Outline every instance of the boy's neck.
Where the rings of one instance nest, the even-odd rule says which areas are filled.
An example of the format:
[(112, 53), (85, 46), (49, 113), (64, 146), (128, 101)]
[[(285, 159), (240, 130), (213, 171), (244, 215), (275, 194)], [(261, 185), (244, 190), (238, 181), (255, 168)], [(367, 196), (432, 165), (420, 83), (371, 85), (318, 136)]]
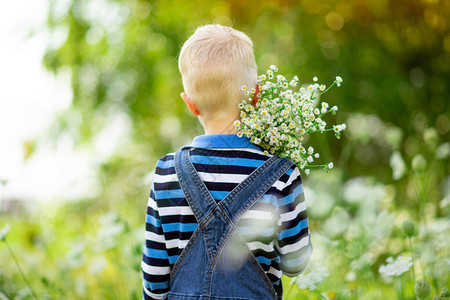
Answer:
[(200, 122), (204, 128), (205, 134), (237, 134), (237, 130), (236, 130), (234, 125), (234, 121), (240, 119), (237, 117), (218, 120), (214, 120), (210, 119), (206, 121), (201, 119), (199, 116), (199, 118)]

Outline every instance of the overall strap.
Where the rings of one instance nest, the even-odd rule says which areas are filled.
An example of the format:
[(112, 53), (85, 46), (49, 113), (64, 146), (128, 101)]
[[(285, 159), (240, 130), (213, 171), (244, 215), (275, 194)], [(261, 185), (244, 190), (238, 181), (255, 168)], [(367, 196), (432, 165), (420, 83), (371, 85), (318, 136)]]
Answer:
[(192, 210), (197, 221), (200, 224), (204, 217), (208, 215), (209, 213), (217, 204), (207, 188), (203, 182), (199, 177), (189, 157), (190, 148), (183, 147), (175, 153), (175, 169), (178, 179), (180, 185), (187, 201)]
[[(188, 203), (192, 209), (198, 223), (200, 223), (206, 215), (217, 206), (227, 213), (228, 217), (235, 225), (242, 214), (258, 200), (293, 164), (293, 162), (285, 158), (273, 156), (266, 161), (249, 175), (246, 179), (237, 186), (218, 204), (216, 202), (203, 182), (199, 177), (189, 157), (189, 153), (190, 149), (183, 148), (175, 153), (175, 168), (179, 181), (181, 187)], [(240, 199), (245, 199), (244, 202), (236, 201), (231, 200), (237, 197)]]
[[(286, 158), (282, 158), (275, 156), (273, 156), (255, 170), (242, 182), (231, 191), (218, 205), (224, 211), (228, 214), (228, 216), (233, 222), (236, 225), (241, 216), (260, 198), (267, 192), (270, 188), (294, 163)], [(244, 201), (235, 201), (232, 199), (241, 199)]]

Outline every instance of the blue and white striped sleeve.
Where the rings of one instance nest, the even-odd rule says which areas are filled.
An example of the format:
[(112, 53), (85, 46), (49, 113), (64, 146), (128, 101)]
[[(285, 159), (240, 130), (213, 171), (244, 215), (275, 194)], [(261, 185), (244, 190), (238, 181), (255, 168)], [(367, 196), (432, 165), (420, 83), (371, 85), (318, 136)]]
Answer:
[(283, 197), (278, 200), (279, 217), (276, 248), (280, 255), (283, 274), (290, 277), (297, 276), (305, 270), (310, 260), (312, 252), (312, 247), (308, 225), (307, 211), (302, 182), (299, 169), (296, 166), (295, 169), (288, 170), (289, 177), (283, 190)]
[(169, 291), (170, 268), (165, 238), (163, 232), (156, 199), (154, 191), (154, 183), (152, 186), (148, 203), (146, 216), (145, 243), (141, 267), (143, 274), (143, 292), (142, 299), (162, 299), (162, 296)]

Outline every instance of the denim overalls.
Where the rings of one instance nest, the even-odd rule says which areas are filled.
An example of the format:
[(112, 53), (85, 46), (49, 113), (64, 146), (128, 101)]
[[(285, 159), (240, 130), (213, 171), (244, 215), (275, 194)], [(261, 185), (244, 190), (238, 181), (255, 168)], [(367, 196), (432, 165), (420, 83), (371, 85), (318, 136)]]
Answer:
[(218, 203), (214, 200), (203, 182), (199, 177), (189, 157), (190, 148), (183, 147), (175, 155), (175, 168), (182, 191), (198, 222), (198, 226), (176, 262), (170, 274), (170, 292), (165, 295), (165, 299), (210, 299), (281, 299), (283, 295), (277, 295), (271, 282), (266, 275), (264, 271), (248, 248), (243, 238), (235, 228), (241, 216), (294, 164), (289, 159), (273, 156), (259, 167), (229, 193), (223, 200)]

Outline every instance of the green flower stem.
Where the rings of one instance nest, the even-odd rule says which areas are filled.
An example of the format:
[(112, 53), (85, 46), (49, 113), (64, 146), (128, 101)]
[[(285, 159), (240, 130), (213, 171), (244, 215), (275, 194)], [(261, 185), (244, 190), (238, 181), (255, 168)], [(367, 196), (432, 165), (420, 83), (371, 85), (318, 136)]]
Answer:
[(383, 295), (383, 299), (387, 299), (387, 298), (378, 280), (377, 279), (373, 270), (370, 266), (369, 268), (370, 272), (369, 272), (372, 276), (378, 288), (382, 294)]
[(401, 299), (405, 299), (404, 292), (404, 286), (403, 281), (401, 276), (399, 276), (400, 283), (401, 295)]
[(411, 241), (411, 237), (408, 237), (410, 250), (412, 259), (412, 267), (413, 279), (414, 283), (416, 282), (415, 275), (415, 268), (414, 255)]
[(314, 97), (310, 100), (313, 100), (321, 95), (325, 93), (332, 87), (336, 84), (336, 81), (334, 81), (329, 87), (325, 89), (326, 90), (320, 93), (315, 97)]
[(305, 167), (310, 168), (322, 168), (327, 166), (329, 164), (322, 164), (320, 165), (305, 165)]
[(321, 300), (322, 299), (328, 300), (330, 299), (326, 297), (316, 289), (316, 290), (313, 291), (318, 294)]
[(324, 113), (321, 113), (317, 116), (320, 118), (324, 118), (322, 117), (330, 113), (331, 112), (332, 114), (333, 110), (331, 108)]
[(325, 93), (338, 82), (334, 81), (329, 87), (325, 89), (326, 90), (322, 92), (317, 95), (318, 96), (319, 96)]
[[(419, 178), (413, 178), (412, 182), (413, 184), (414, 189), (419, 201), (419, 216), (421, 221), (426, 225), (427, 223), (425, 211), (426, 197), (426, 192), (427, 192), (426, 188), (428, 184), (428, 176), (425, 176), (421, 175), (419, 176), (415, 176)], [(424, 226), (426, 240), (428, 240), (428, 233), (426, 229), (426, 226)]]
[[(430, 238), (430, 236), (426, 225), (427, 223), (426, 215), (425, 213), (426, 195), (428, 184), (429, 176), (418, 176), (418, 178), (413, 178), (412, 180), (412, 184), (419, 201), (419, 223), (424, 224), (423, 228), (424, 234), (424, 239), (426, 239), (422, 242), (425, 243), (429, 242)], [(414, 265), (414, 260), (413, 263)]]
[(39, 299), (36, 295), (29, 282), (27, 278), (23, 272), (18, 261), (8, 243), (5, 237), (3, 241), (4, 242), (10, 254), (15, 262), (16, 265), (23, 279), (28, 287), (31, 291), (32, 294), (35, 299)]
[(425, 203), (422, 190), (423, 191), (422, 179), (420, 176), (418, 179), (419, 183), (417, 183), (417, 185), (413, 183), (414, 188), (415, 188), (416, 195), (418, 196), (419, 200), (419, 215), (421, 219), (425, 224), (426, 222), (425, 218), (426, 218), (424, 210), (424, 201)]
[(309, 133), (321, 132), (334, 131), (334, 128), (329, 128), (327, 129), (322, 130), (324, 131), (318, 130), (313, 132), (310, 130), (309, 129), (306, 133), (310, 134)]
[(288, 299), (288, 297), (292, 290), (295, 284), (291, 284), (289, 289), (286, 295), (286, 299)]

